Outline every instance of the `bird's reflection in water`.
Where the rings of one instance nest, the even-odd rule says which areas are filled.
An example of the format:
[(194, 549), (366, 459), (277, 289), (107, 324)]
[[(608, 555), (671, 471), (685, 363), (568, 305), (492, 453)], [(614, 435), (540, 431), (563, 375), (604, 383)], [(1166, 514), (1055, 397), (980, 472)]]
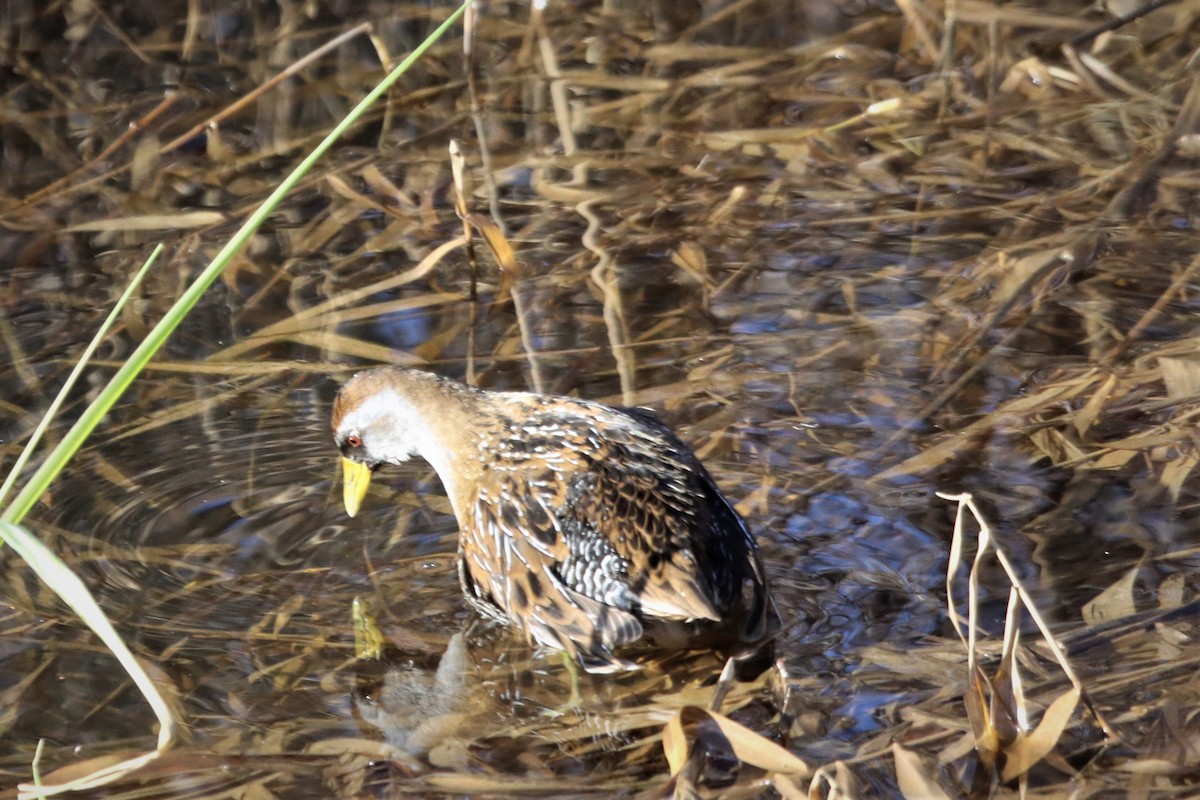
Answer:
[(374, 619), (355, 602), (356, 646), (360, 660), (356, 664), (353, 706), (356, 718), (362, 724), (379, 732), (385, 743), (414, 758), (428, 757), (436, 763), (460, 760), (456, 753), (466, 746), (454, 736), (466, 717), (467, 693), (466, 676), (470, 668), (463, 633), (457, 633), (451, 637), (435, 669), (429, 659), (424, 663), (411, 659), (391, 658), (385, 651)]

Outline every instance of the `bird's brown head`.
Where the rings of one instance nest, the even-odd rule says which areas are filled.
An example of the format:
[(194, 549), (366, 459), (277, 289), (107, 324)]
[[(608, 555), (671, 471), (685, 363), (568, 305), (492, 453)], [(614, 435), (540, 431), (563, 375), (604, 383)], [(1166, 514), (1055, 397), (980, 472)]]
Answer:
[(389, 368), (382, 368), (359, 373), (343, 386), (333, 404), (331, 423), (335, 443), (342, 455), (344, 483), (344, 502), (348, 514), (353, 517), (358, 511), (369, 487), (372, 472), (384, 463), (402, 463), (418, 453), (419, 433), (415, 427), (423, 425), (421, 415), (410, 398), (409, 386), (421, 373)]

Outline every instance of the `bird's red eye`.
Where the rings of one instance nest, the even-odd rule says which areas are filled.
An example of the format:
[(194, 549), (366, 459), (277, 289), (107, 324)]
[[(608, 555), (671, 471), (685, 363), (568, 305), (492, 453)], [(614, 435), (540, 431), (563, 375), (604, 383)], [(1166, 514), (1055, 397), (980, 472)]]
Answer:
[(352, 433), (346, 437), (346, 446), (353, 448), (357, 448), (362, 446), (362, 439), (360, 435), (356, 433)]

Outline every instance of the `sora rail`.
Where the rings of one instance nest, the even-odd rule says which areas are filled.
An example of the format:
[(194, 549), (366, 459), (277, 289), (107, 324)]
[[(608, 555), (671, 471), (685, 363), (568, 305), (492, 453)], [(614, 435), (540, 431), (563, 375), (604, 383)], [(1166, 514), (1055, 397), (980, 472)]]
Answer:
[(780, 626), (757, 547), (746, 526), (693, 453), (649, 411), (611, 407), (579, 399), (514, 392), (488, 392), (422, 371), (387, 367), (358, 373), (342, 388), (333, 406), (332, 425), (336, 444), (343, 456), (345, 507), (352, 517), (358, 512), (374, 469), (420, 456), (432, 465), (445, 487), (459, 525), (459, 578), (468, 601), (486, 616), (512, 624), (536, 643), (569, 652), (590, 672), (606, 672), (633, 666), (615, 653), (620, 647), (647, 639), (662, 647), (710, 646), (744, 655), (762, 647)]

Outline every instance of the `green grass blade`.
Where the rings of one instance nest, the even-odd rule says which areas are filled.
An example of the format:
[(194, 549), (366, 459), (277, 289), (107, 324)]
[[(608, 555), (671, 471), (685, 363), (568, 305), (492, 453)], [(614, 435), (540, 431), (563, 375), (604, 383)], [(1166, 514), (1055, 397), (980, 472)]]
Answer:
[[(465, 13), (475, 0), (467, 0), (379, 83), (280, 184), (215, 257), (120, 368), (0, 516), (0, 540), (9, 544), (44, 582), (53, 589), (108, 646), (146, 697), (160, 722), (158, 750), (103, 769), (72, 782), (52, 787), (42, 787), (39, 771), (35, 763), (35, 786), (19, 786), (18, 798), (37, 798), (74, 790), (99, 787), (151, 762), (174, 740), (176, 723), (168, 705), (112, 626), (82, 581), (52, 552), (19, 523), (172, 332), (277, 205), (329, 148)], [(20, 460), (1, 491), (9, 491), (26, 460)], [(153, 259), (153, 255), (119, 302), (123, 303)], [(119, 309), (114, 309), (94, 343), (101, 338)], [(51, 406), (56, 412), (66, 391)], [(83, 360), (89, 358), (95, 346), (88, 347)], [(73, 383), (81, 364), (68, 380)], [(46, 421), (35, 435), (39, 437)]]
[(163, 244), (158, 244), (121, 295), (87, 347), (82, 353), (65, 382), (19, 455), (0, 490), (0, 506), (2, 506), (9, 492), (32, 455), (45, 432), (57, 414), (60, 408), (94, 353), (149, 270), (163, 250)]
[(147, 674), (121, 639), (80, 578), (35, 536), (22, 526), (0, 520), (0, 537), (9, 544), (46, 584), (51, 587), (100, 638), (120, 662), (150, 704), (160, 724), (159, 743), (160, 748), (175, 737), (175, 721), (168, 705)]
[(182, 320), (288, 192), (292, 190), (308, 171), (365, 112), (376, 101), (459, 19), (474, 0), (466, 0), (365, 97), (280, 184), (251, 216), (189, 287), (131, 355), (47, 458), (0, 517), (4, 522), (20, 522), (111, 408)]

